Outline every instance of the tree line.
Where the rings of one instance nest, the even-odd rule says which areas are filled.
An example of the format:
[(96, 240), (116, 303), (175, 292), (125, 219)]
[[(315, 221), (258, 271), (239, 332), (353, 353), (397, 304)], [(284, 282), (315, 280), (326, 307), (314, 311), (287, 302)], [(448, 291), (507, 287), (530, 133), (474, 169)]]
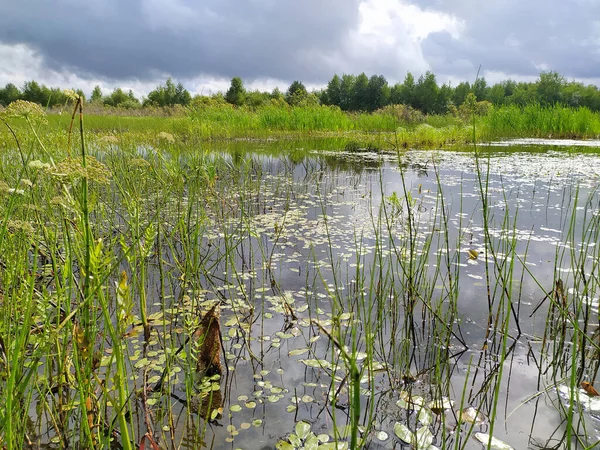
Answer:
[[(402, 82), (390, 86), (383, 74), (369, 77), (364, 73), (357, 75), (334, 75), (324, 89), (309, 92), (301, 81), (294, 81), (284, 93), (277, 88), (270, 92), (247, 91), (241, 78), (234, 77), (227, 92), (207, 96), (192, 96), (181, 83), (176, 85), (169, 77), (164, 85), (159, 85), (144, 98), (140, 100), (130, 91), (126, 92), (118, 87), (108, 94), (104, 94), (99, 86), (95, 87), (89, 99), (91, 103), (124, 108), (139, 108), (147, 106), (161, 107), (179, 105), (226, 104), (256, 108), (269, 104), (300, 106), (333, 105), (345, 111), (375, 111), (388, 105), (403, 104), (427, 114), (444, 114), (463, 104), (470, 93), (479, 102), (488, 102), (494, 105), (515, 105), (540, 104), (544, 106), (559, 104), (575, 107), (587, 107), (594, 111), (600, 111), (600, 92), (597, 86), (567, 80), (557, 72), (542, 72), (535, 82), (518, 82), (507, 80), (489, 86), (484, 78), (479, 78), (472, 83), (466, 81), (453, 86), (447, 83), (439, 85), (433, 72), (428, 71), (417, 79), (409, 71)], [(27, 100), (49, 107), (63, 104), (68, 100), (60, 88), (49, 88), (34, 81), (29, 81), (20, 89), (11, 83), (0, 89), (0, 104), (5, 106), (17, 99)]]
[[(164, 85), (160, 85), (141, 100), (136, 97), (131, 89), (127, 93), (121, 88), (115, 88), (111, 93), (104, 95), (100, 86), (95, 86), (89, 99), (92, 104), (133, 109), (150, 106), (157, 106), (161, 107), (179, 105), (185, 106), (190, 104), (192, 97), (180, 82), (176, 86), (170, 77)], [(27, 81), (21, 89), (12, 83), (8, 83), (4, 88), (0, 88), (0, 105), (5, 106), (16, 100), (26, 100), (48, 107), (62, 106), (68, 101), (68, 97), (61, 88), (50, 88), (35, 81)], [(75, 90), (77, 94), (85, 98), (85, 95), (82, 90)]]

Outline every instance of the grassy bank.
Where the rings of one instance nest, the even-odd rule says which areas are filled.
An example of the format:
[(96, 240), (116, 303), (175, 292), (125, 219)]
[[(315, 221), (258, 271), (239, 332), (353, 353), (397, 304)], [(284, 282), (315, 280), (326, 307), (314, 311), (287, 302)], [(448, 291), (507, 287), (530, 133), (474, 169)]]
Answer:
[[(163, 117), (155, 115), (130, 117), (121, 115), (105, 114), (86, 116), (86, 126), (91, 142), (102, 140), (115, 143), (133, 142), (158, 146), (175, 144), (196, 146), (204, 142), (237, 139), (274, 139), (279, 140), (318, 137), (339, 138), (341, 149), (440, 148), (473, 143), (473, 121), (476, 126), (478, 142), (524, 137), (592, 139), (600, 136), (600, 115), (586, 108), (546, 107), (531, 105), (525, 107), (509, 106), (488, 109), (483, 115), (471, 115), (462, 107), (456, 115), (426, 115), (401, 105), (389, 106), (374, 113), (346, 113), (336, 107), (320, 106), (292, 107), (285, 105), (271, 105), (256, 109), (235, 108), (230, 105), (206, 105), (188, 109), (186, 115), (167, 116)], [(71, 113), (66, 111), (61, 114), (49, 114), (46, 123), (36, 125), (41, 140), (56, 142), (66, 139)], [(0, 145), (11, 145), (10, 134), (6, 128), (0, 131)], [(13, 125), (17, 131), (26, 126), (25, 120), (16, 120)]]

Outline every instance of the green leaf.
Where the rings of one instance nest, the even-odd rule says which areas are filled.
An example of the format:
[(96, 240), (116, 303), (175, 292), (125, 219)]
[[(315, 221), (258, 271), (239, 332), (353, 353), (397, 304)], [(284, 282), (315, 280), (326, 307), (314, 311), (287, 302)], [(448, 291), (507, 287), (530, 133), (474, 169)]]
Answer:
[(290, 436), (288, 438), (290, 442), (293, 445), (298, 448), (302, 446), (302, 443), (300, 439), (297, 435), (293, 434), (290, 434)]
[(302, 420), (296, 424), (296, 433), (300, 439), (305, 439), (308, 434), (310, 431), (310, 424)]
[(295, 448), (293, 445), (286, 441), (281, 440), (276, 444), (275, 448), (278, 450), (295, 450)]
[(295, 356), (304, 354), (308, 352), (309, 350), (309, 348), (301, 348), (303, 349), (299, 349), (291, 350), (288, 354), (288, 356)]
[(403, 424), (396, 422), (394, 426), (394, 434), (405, 443), (412, 444), (415, 439), (414, 433)]
[(473, 436), (483, 444), (487, 446), (489, 442), (489, 449), (494, 450), (515, 450), (511, 446), (504, 442), (488, 434), (476, 432)]
[(426, 449), (432, 444), (434, 437), (430, 430), (428, 426), (423, 426), (417, 430), (415, 437), (415, 445), (416, 449)]

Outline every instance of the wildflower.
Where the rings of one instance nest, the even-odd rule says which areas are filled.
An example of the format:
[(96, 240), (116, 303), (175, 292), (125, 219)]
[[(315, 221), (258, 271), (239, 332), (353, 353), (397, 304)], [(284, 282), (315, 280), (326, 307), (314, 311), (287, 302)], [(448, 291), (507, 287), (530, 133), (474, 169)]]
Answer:
[(8, 230), (14, 233), (20, 231), (30, 235), (34, 233), (34, 229), (32, 224), (30, 222), (18, 220), (9, 220), (7, 224)]
[(29, 165), (30, 168), (39, 169), (50, 169), (51, 165), (47, 163), (45, 163), (39, 160), (32, 160), (34, 161), (30, 161), (28, 165)]
[(55, 177), (73, 180), (76, 179), (85, 177), (90, 181), (94, 181), (100, 184), (109, 184), (111, 176), (109, 169), (102, 163), (92, 156), (86, 156), (86, 167), (83, 166), (82, 159), (81, 157), (73, 158), (67, 158), (56, 165), (51, 172)]
[(173, 143), (175, 142), (175, 138), (174, 137), (171, 133), (165, 132), (159, 132), (158, 135), (159, 140), (163, 140), (169, 143)]
[(117, 137), (113, 135), (107, 135), (100, 137), (99, 141), (105, 143), (110, 144), (117, 144), (119, 141)]
[(78, 101), (79, 97), (79, 93), (78, 95), (74, 90), (70, 89), (67, 89), (63, 90), (64, 95), (70, 100), (74, 101), (74, 102)]
[(8, 118), (25, 118), (32, 122), (47, 123), (45, 112), (41, 106), (32, 102), (21, 100), (16, 100), (10, 104), (3, 113), (4, 116)]

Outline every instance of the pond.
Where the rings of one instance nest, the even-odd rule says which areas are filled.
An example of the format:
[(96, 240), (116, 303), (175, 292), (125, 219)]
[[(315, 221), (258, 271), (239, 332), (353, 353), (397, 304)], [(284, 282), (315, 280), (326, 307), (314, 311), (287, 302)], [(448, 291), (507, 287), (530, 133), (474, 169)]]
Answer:
[[(497, 146), (459, 151), (345, 152), (324, 150), (316, 143), (261, 144), (239, 143), (198, 155), (182, 152), (166, 157), (183, 174), (182, 191), (158, 184), (143, 191), (138, 207), (143, 246), (151, 242), (144, 264), (128, 255), (136, 240), (117, 237), (133, 229), (125, 190), (113, 189), (112, 205), (123, 205), (124, 211), (91, 215), (99, 230), (110, 230), (119, 247), (121, 280), (106, 282), (106, 293), (119, 299), (128, 281), (143, 280), (150, 326), (144, 331), (136, 320), (123, 329), (123, 351), (129, 379), (128, 420), (137, 443), (149, 432), (145, 445), (161, 448), (348, 448), (353, 444), (375, 449), (479, 449), (491, 442), (491, 448), (592, 448), (600, 438), (600, 401), (590, 386), (597, 385), (600, 337), (598, 326), (598, 267), (600, 155), (587, 149), (553, 147), (538, 143), (538, 147)], [(116, 379), (114, 345), (100, 326), (103, 342), (94, 343), (99, 357), (97, 401), (115, 442), (119, 440), (114, 412)], [(51, 448), (64, 443), (53, 434), (52, 417), (38, 418), (43, 401), (31, 403), (30, 414), (39, 427), (39, 443)], [(203, 379), (195, 372), (199, 361), (213, 367)], [(98, 156), (110, 168), (116, 166), (108, 153)], [(211, 309), (212, 326), (198, 322)], [(197, 176), (205, 180), (201, 191), (193, 178)], [(117, 321), (118, 307), (111, 308), (112, 321)]]

